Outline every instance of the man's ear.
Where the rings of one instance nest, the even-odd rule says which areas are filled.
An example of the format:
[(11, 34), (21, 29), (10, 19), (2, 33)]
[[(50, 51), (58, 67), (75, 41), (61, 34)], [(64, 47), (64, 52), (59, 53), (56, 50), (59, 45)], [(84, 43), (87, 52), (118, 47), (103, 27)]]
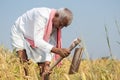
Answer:
[(57, 13), (55, 13), (55, 17), (59, 17), (59, 14)]

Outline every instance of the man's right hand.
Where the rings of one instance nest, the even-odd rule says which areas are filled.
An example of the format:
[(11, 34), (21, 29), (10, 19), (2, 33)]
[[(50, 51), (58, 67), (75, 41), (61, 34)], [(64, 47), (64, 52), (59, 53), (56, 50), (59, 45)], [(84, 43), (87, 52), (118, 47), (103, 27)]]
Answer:
[(70, 54), (70, 50), (66, 48), (57, 48), (53, 47), (51, 51), (52, 52), (59, 55), (64, 58), (65, 57), (66, 57)]

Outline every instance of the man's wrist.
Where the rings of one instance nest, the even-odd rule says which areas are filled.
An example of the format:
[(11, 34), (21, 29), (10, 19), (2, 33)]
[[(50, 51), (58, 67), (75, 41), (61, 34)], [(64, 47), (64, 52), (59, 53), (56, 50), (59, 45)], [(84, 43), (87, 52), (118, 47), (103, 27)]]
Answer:
[(57, 54), (57, 48), (55, 47), (53, 47), (51, 51), (53, 53)]

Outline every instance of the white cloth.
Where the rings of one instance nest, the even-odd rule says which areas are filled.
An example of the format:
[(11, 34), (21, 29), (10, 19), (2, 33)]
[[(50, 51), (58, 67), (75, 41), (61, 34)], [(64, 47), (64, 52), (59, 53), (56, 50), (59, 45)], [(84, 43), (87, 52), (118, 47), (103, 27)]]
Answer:
[[(17, 49), (17, 50), (22, 49), (26, 49), (27, 54), (28, 58), (28, 59), (32, 59), (34, 62), (38, 62), (51, 61), (51, 60), (53, 56), (51, 52), (51, 50), (56, 44), (56, 30), (53, 32), (52, 33), (50, 37), (49, 42), (44, 41), (43, 39), (45, 27), (46, 26), (49, 19), (49, 14), (50, 16), (51, 9), (47, 8), (33, 8), (33, 9), (28, 11), (18, 18), (13, 26), (12, 26), (11, 30), (12, 36), (11, 34), (12, 42), (13, 47)], [(31, 48), (29, 43), (24, 39), (26, 38), (30, 39), (35, 41), (34, 42), (35, 46), (37, 46), (37, 48)]]

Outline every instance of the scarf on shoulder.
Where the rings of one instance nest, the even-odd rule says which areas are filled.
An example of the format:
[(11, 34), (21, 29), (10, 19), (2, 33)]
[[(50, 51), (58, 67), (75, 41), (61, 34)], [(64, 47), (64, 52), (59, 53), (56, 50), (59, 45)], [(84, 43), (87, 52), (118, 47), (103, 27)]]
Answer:
[[(56, 12), (56, 10), (52, 9), (48, 23), (45, 30), (44, 38), (43, 39), (48, 42), (50, 35), (52, 31), (52, 20)], [(57, 29), (57, 43), (56, 47), (59, 48), (61, 48), (61, 41), (62, 43), (61, 34), (61, 29)], [(55, 53), (54, 60), (56, 61), (60, 56), (56, 54)], [(62, 64), (61, 61), (58, 65), (58, 66)]]

